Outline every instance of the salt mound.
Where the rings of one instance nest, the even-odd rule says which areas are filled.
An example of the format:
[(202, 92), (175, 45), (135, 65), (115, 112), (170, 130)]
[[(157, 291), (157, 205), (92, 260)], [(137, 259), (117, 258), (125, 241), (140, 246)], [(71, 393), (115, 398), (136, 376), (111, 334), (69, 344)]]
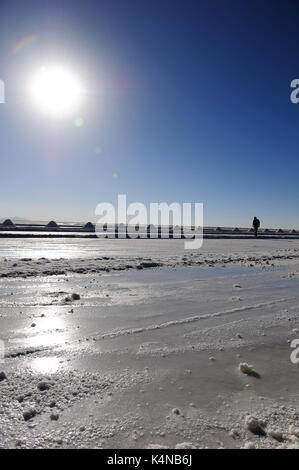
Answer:
[(285, 232), (281, 229), (279, 229), (278, 228), (277, 233), (283, 233)]
[(86, 229), (90, 230), (94, 230), (95, 227), (93, 223), (89, 222), (85, 224), (83, 228)]
[(147, 231), (148, 233), (152, 232), (150, 233), (156, 234), (158, 231), (158, 227), (153, 224), (149, 224), (148, 226), (147, 224)]
[(233, 232), (234, 231), (235, 232), (240, 232), (239, 228), (238, 227), (234, 228)]
[(10, 219), (6, 219), (3, 223), (2, 225), (5, 226), (14, 226), (14, 224)]
[(58, 226), (56, 222), (52, 220), (53, 221), (50, 221), (47, 225), (47, 227), (56, 228), (58, 228)]
[(290, 232), (296, 234), (298, 232), (294, 229)]

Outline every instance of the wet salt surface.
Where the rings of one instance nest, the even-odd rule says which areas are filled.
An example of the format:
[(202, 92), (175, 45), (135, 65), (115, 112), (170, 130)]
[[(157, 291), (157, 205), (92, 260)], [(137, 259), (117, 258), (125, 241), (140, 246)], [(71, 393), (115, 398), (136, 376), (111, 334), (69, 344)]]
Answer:
[(63, 258), (67, 259), (86, 258), (93, 258), (99, 256), (143, 256), (145, 246), (148, 254), (155, 251), (159, 245), (159, 250), (171, 253), (174, 247), (173, 243), (183, 251), (184, 249), (182, 241), (170, 240), (124, 240), (80, 239), (73, 240), (71, 239), (61, 239), (39, 240), (35, 238), (21, 239), (0, 239), (0, 258), (15, 259), (20, 258), (40, 259), (38, 258), (56, 259)]
[[(85, 334), (94, 339), (101, 337), (109, 338), (129, 335), (139, 329), (142, 331), (159, 329), (161, 324), (165, 328), (178, 326), (182, 328), (190, 322), (197, 321), (203, 317), (209, 317), (242, 313), (247, 310), (258, 309), (288, 301), (285, 297), (285, 286), (296, 291), (298, 284), (296, 276), (281, 280), (282, 274), (287, 271), (287, 267), (278, 267), (264, 270), (238, 266), (229, 266), (222, 268), (202, 268), (194, 267), (170, 269), (163, 268), (141, 271), (132, 271), (104, 274), (100, 276), (93, 275), (44, 278), (30, 278), (26, 280), (11, 279), (2, 282), (4, 290), (0, 289), (0, 312), (2, 323), (6, 321), (9, 328), (8, 332), (3, 331), (2, 337), (9, 337), (9, 344), (12, 349), (25, 345), (35, 348), (63, 345), (68, 341), (76, 341)], [(65, 301), (74, 291), (81, 295), (78, 301)], [(251, 291), (255, 292), (253, 301)]]
[[(191, 266), (187, 268), (179, 266), (175, 268), (154, 268), (149, 270), (137, 271), (133, 270), (126, 273), (126, 277), (129, 281), (140, 282), (149, 282), (153, 283), (177, 281), (185, 281), (202, 280), (226, 276), (233, 276), (252, 275), (261, 274), (261, 269), (251, 268), (253, 267), (229, 265), (230, 266), (214, 267), (212, 269), (209, 267), (201, 267)], [(265, 268), (268, 271), (288, 271), (288, 267), (278, 266)], [(116, 282), (121, 277), (114, 273), (111, 279)], [(105, 274), (104, 273), (103, 277), (110, 276)]]
[(260, 253), (264, 250), (272, 250), (292, 248), (299, 248), (299, 240), (204, 240), (203, 245), (200, 250), (185, 250), (183, 240), (124, 240), (102, 239), (41, 239), (31, 238), (21, 239), (0, 239), (0, 240), (0, 258), (15, 259), (27, 258), (36, 259), (44, 257), (50, 259), (55, 259), (64, 258), (68, 259), (85, 258), (93, 258), (99, 256), (146, 256), (158, 254), (164, 255), (186, 255), (202, 253), (216, 254), (237, 253), (255, 252)]
[[(249, 440), (257, 447), (276, 447), (282, 445), (269, 436), (262, 438), (255, 436), (243, 427), (247, 413), (253, 414), (266, 421), (268, 430), (277, 426), (286, 436), (286, 445), (293, 445), (288, 426), (298, 426), (298, 366), (290, 362), (291, 349), (288, 342), (295, 338), (299, 311), (298, 264), (259, 268), (231, 264), (224, 267), (186, 267), (134, 270), (121, 272), (76, 274), (25, 278), (12, 277), (0, 280), (0, 308), (1, 334), (5, 342), (7, 356), (0, 369), (5, 371), (8, 380), (0, 381), (0, 447), (117, 447), (137, 448), (157, 445), (169, 447), (180, 446), (187, 442), (196, 447), (241, 447)], [(251, 363), (260, 375), (260, 380), (240, 373), (238, 367), (241, 362)], [(65, 297), (75, 292), (81, 296), (79, 300), (65, 303)], [(37, 413), (26, 422), (22, 414), (32, 408)], [(50, 381), (49, 389), (40, 392), (37, 384)], [(229, 248), (240, 253), (240, 244)], [(231, 430), (237, 431), (238, 438), (232, 437)], [(59, 416), (57, 420), (51, 418), (52, 414)]]

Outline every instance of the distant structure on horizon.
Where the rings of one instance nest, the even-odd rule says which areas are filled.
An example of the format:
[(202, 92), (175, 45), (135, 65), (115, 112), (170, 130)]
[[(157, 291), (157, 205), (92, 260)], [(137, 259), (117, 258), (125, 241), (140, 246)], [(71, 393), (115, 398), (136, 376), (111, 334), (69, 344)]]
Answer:
[(50, 221), (47, 225), (47, 227), (52, 228), (57, 228), (59, 227), (57, 223), (56, 222), (52, 220), (53, 221)]
[(91, 222), (87, 222), (84, 226), (83, 229), (88, 230), (95, 230), (95, 225), (92, 223)]
[[(96, 224), (90, 221), (86, 223), (57, 222), (53, 220), (49, 222), (34, 222), (26, 220), (24, 223), (22, 219), (16, 220), (8, 218), (4, 220), (0, 218), (0, 237), (30, 237), (34, 236), (39, 237), (82, 237), (93, 238), (97, 236), (96, 231)], [(101, 238), (132, 238), (183, 239), (193, 234), (196, 229), (194, 226), (190, 227), (168, 225), (138, 224), (133, 225), (121, 223), (117, 224), (109, 224), (107, 223), (102, 226)], [(205, 226), (203, 229), (203, 238), (228, 238), (240, 239), (251, 238), (254, 231), (253, 227), (236, 227)], [(277, 228), (262, 228), (259, 233), (259, 237), (265, 239), (276, 239), (280, 238), (299, 239), (299, 229), (291, 228), (287, 229)]]
[(3, 223), (2, 225), (4, 226), (8, 226), (13, 227), (14, 225), (14, 224), (11, 219), (6, 219)]

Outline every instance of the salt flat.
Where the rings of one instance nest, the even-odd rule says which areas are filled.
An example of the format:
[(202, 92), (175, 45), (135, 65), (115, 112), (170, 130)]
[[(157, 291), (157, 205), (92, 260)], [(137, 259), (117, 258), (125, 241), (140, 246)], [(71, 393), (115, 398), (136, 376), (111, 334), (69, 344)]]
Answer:
[[(174, 447), (290, 447), (299, 445), (294, 429), (299, 427), (298, 402), (298, 364), (292, 364), (290, 342), (299, 336), (298, 322), (299, 240), (205, 240), (202, 249), (197, 251), (184, 250), (182, 240), (69, 240), (1, 239), (0, 306), (1, 337), (5, 347), (5, 358), (0, 368), (6, 376), (0, 383), (0, 447), (105, 447), (109, 448)], [(248, 413), (265, 422), (266, 436), (258, 436), (246, 429), (245, 422)], [(250, 376), (240, 373), (239, 366), (242, 361), (253, 365), (257, 374)], [(274, 430), (282, 432), (282, 440), (272, 437)], [(71, 294), (79, 294), (80, 298), (74, 300)]]

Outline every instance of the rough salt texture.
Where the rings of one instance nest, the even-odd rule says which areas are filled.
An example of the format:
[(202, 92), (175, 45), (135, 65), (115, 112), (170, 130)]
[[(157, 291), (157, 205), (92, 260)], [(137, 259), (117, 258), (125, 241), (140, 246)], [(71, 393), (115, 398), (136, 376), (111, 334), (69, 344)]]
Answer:
[[(149, 244), (149, 249), (143, 252), (137, 242), (133, 253), (121, 253), (125, 243), (114, 244), (112, 248), (121, 247), (120, 252), (83, 256), (81, 248), (77, 250), (81, 258), (64, 255), (64, 259), (37, 257), (26, 249), (21, 257), (14, 253), (0, 264), (1, 274), (8, 274), (0, 279), (0, 302), (1, 334), (4, 341), (4, 360), (0, 368), (0, 448), (156, 448), (160, 449), (225, 448), (298, 448), (299, 438), (298, 390), (298, 365), (291, 362), (292, 343), (299, 330), (299, 263), (297, 246), (293, 241), (273, 243), (259, 241), (208, 245), (201, 252), (180, 251), (175, 243), (163, 251), (164, 244)], [(241, 374), (239, 364), (253, 364), (257, 373)], [(56, 243), (54, 253), (67, 249), (65, 244)], [(38, 249), (46, 251), (49, 246), (38, 241)]]

